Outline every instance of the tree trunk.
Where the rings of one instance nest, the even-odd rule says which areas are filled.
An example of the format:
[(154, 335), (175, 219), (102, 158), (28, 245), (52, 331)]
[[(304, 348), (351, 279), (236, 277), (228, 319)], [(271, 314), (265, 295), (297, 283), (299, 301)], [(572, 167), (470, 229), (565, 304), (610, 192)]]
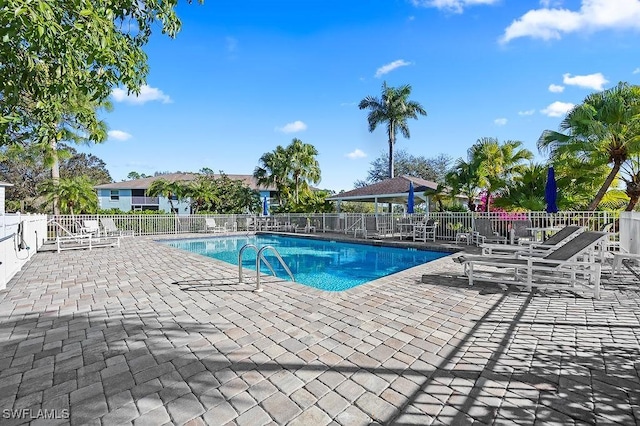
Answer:
[(389, 135), (389, 178), (394, 178), (394, 155), (395, 135), (393, 125), (392, 123), (390, 124)]
[(50, 143), (51, 155), (52, 155), (51, 176), (54, 189), (53, 200), (53, 212), (56, 216), (60, 215), (60, 200), (58, 195), (58, 191), (60, 182), (60, 167), (58, 155), (57, 150), (57, 139), (52, 139)]
[(614, 180), (620, 169), (621, 165), (616, 162), (610, 172), (602, 186), (596, 195), (594, 199), (587, 208), (588, 211), (595, 211), (602, 199)]
[(638, 202), (640, 198), (640, 194), (634, 194), (630, 199), (629, 203), (628, 204), (624, 210), (628, 212), (633, 211)]
[[(394, 178), (394, 156), (395, 134), (394, 127), (393, 123), (390, 123), (389, 128), (389, 177), (390, 179)], [(392, 203), (388, 203), (388, 207), (389, 213), (392, 213)]]

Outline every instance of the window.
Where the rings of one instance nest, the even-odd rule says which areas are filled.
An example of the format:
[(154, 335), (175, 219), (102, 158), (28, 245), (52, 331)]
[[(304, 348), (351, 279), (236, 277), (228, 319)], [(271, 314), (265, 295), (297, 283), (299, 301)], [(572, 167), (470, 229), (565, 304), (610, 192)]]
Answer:
[(119, 201), (119, 190), (111, 190), (110, 193), (110, 200), (113, 201)]

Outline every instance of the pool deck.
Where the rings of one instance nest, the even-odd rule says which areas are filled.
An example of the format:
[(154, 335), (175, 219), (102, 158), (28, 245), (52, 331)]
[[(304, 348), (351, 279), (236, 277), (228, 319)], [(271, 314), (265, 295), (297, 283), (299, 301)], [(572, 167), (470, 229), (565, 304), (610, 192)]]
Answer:
[(460, 266), (446, 257), (338, 294), (264, 277), (265, 292), (254, 293), (255, 275), (239, 285), (236, 267), (154, 242), (152, 237), (123, 238), (121, 247), (38, 253), (0, 294), (0, 424), (22, 424), (34, 417), (52, 415), (58, 419), (34, 419), (32, 424), (114, 425), (211, 424), (263, 425), (268, 424), (316, 425), (425, 424), (464, 425), (559, 424), (640, 425), (640, 268), (623, 267), (622, 274), (612, 277), (610, 263), (603, 270), (602, 299), (595, 300), (590, 292), (504, 289), (491, 283), (468, 286)]

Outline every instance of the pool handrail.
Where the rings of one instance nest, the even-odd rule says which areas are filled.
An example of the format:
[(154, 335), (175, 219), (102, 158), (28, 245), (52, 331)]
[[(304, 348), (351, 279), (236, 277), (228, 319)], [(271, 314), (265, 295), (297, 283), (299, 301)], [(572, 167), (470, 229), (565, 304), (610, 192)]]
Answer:
[(238, 256), (239, 283), (243, 283), (243, 275), (242, 256), (244, 251), (249, 248), (253, 248), (257, 251), (256, 258), (256, 292), (262, 292), (263, 290), (260, 284), (260, 259), (264, 262), (274, 276), (278, 276), (268, 260), (264, 256), (263, 252), (266, 250), (272, 250), (274, 254), (294, 283), (295, 279), (291, 271), (284, 261), (280, 254), (275, 247), (268, 245), (264, 246), (259, 249), (253, 244), (245, 244), (240, 250)]

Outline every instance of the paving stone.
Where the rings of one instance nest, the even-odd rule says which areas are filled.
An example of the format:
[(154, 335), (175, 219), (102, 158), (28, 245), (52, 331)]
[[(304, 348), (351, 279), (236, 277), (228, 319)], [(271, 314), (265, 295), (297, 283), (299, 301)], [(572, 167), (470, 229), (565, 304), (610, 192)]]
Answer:
[(303, 412), (289, 423), (287, 424), (290, 426), (305, 426), (309, 425), (320, 426), (326, 425), (331, 423), (331, 418), (327, 414), (317, 407), (313, 406)]
[(277, 392), (260, 403), (261, 405), (268, 414), (273, 418), (276, 423), (281, 424), (287, 423), (297, 416), (302, 410), (284, 394), (280, 392)]
[(396, 413), (395, 407), (387, 402), (371, 393), (367, 392), (355, 401), (356, 406), (362, 410), (366, 414), (375, 420), (384, 423), (390, 420)]
[(219, 404), (205, 412), (202, 416), (206, 423), (210, 425), (219, 425), (226, 424), (230, 422), (235, 419), (238, 415), (231, 405), (227, 402), (223, 402)]
[(237, 418), (235, 422), (238, 426), (260, 426), (264, 425), (273, 424), (271, 417), (259, 406), (255, 406), (250, 409)]
[(154, 409), (143, 414), (139, 417), (134, 420), (134, 426), (154, 426), (166, 424), (170, 423), (171, 419), (167, 411), (163, 405)]
[(167, 405), (167, 409), (174, 423), (181, 424), (201, 415), (205, 412), (204, 408), (193, 394), (188, 394), (170, 402)]

